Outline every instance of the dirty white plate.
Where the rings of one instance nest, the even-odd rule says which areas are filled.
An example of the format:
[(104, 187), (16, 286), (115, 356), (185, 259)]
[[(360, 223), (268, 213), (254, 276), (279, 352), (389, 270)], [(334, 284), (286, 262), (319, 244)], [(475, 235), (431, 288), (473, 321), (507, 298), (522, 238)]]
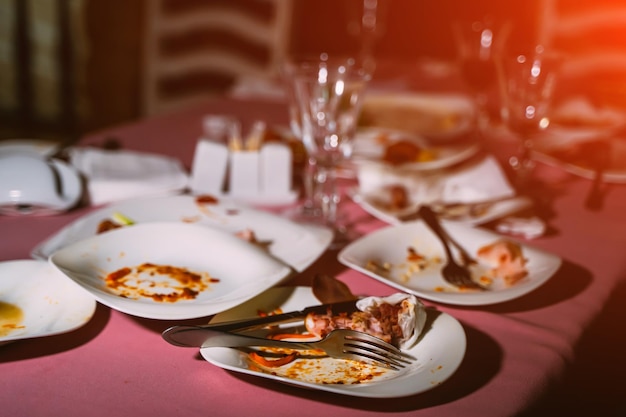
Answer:
[(17, 260), (0, 263), (0, 344), (18, 340), (60, 334), (74, 330), (86, 324), (92, 317), (95, 311), (96, 303), (94, 298), (46, 262), (35, 260)]
[[(518, 196), (496, 202), (488, 206), (478, 214), (474, 215), (456, 216), (453, 214), (447, 216), (444, 212), (438, 216), (441, 218), (472, 225), (487, 223), (522, 210), (531, 206), (533, 202), (528, 197)], [(419, 204), (413, 204), (409, 207), (396, 210), (382, 206), (372, 195), (363, 194), (356, 189), (349, 190), (349, 194), (355, 202), (361, 206), (364, 210), (373, 216), (389, 224), (399, 224), (403, 223), (402, 218), (409, 215), (413, 215), (419, 209)]]
[[(466, 338), (464, 330), (458, 321), (451, 316), (431, 309), (427, 309), (428, 318), (423, 334), (415, 345), (405, 352), (418, 359), (402, 370), (396, 371), (374, 367), (379, 373), (370, 380), (356, 384), (346, 383), (354, 374), (354, 369), (350, 370), (347, 361), (329, 358), (303, 358), (278, 368), (274, 368), (272, 373), (261, 372), (256, 366), (251, 366), (245, 352), (231, 348), (201, 348), (201, 355), (212, 364), (231, 371), (247, 374), (309, 389), (313, 389), (351, 396), (375, 398), (388, 398), (408, 396), (427, 391), (443, 383), (457, 370), (463, 359), (466, 348)], [(299, 309), (320, 303), (313, 295), (310, 287), (279, 287), (271, 289), (243, 304), (233, 309), (216, 316), (213, 321), (252, 318), (260, 311), (271, 312), (278, 308), (285, 312)], [(363, 371), (371, 369), (367, 365)]]
[(120, 213), (139, 224), (160, 221), (190, 223), (208, 226), (229, 232), (233, 234), (247, 230), (254, 232), (257, 240), (269, 249), (269, 253), (292, 267), (299, 272), (303, 271), (323, 253), (332, 240), (332, 231), (325, 227), (299, 225), (285, 218), (226, 200), (220, 200), (214, 203), (203, 203), (193, 196), (181, 195), (130, 200), (107, 206), (90, 213), (70, 224), (33, 249), (31, 255), (35, 258), (46, 259), (55, 251), (69, 244), (95, 235), (99, 225), (103, 220), (110, 219), (116, 213)]
[[(521, 243), (522, 254), (527, 260), (528, 275), (511, 287), (506, 287), (496, 282), (486, 291), (462, 291), (444, 281), (440, 272), (445, 260), (445, 253), (439, 240), (421, 220), (398, 225), (382, 228), (359, 239), (344, 248), (339, 254), (340, 262), (371, 277), (401, 290), (412, 293), (419, 297), (438, 302), (457, 305), (485, 305), (505, 302), (525, 295), (541, 286), (551, 278), (561, 265), (561, 259), (554, 255)], [(455, 222), (441, 222), (449, 234), (471, 254), (475, 256), (479, 248), (503, 238), (496, 233)], [(410, 246), (430, 261), (427, 267), (421, 270), (415, 270), (407, 260), (407, 250)], [(485, 266), (477, 265), (471, 272), (476, 275), (486, 270)], [(390, 269), (383, 271), (378, 268), (372, 268), (372, 262), (382, 265), (386, 264)]]
[[(594, 144), (586, 148), (576, 148), (584, 144), (597, 142), (601, 140), (606, 142), (610, 150), (602, 175), (602, 182), (622, 184), (626, 183), (626, 138), (622, 135), (610, 136), (608, 131), (598, 131), (598, 129), (572, 128), (556, 127), (545, 133), (533, 143), (532, 158), (544, 164), (562, 169), (572, 174), (592, 180), (596, 175), (596, 171), (584, 161), (596, 151)], [(575, 151), (583, 161), (570, 161), (562, 158), (564, 151), (570, 152)]]
[(442, 143), (456, 138), (469, 132), (473, 129), (475, 117), (475, 107), (473, 101), (465, 95), (403, 92), (401, 93), (382, 93), (370, 94), (365, 98), (362, 108), (359, 123), (360, 127), (376, 127), (401, 130), (425, 136), (434, 141)]
[[(229, 233), (212, 228), (179, 222), (155, 222), (130, 226), (103, 233), (69, 245), (52, 254), (49, 262), (76, 283), (88, 291), (100, 302), (116, 310), (139, 317), (168, 320), (197, 318), (218, 313), (246, 301), (280, 282), (290, 274), (291, 268), (271, 256), (263, 249), (255, 246)], [(146, 263), (164, 268), (159, 270), (150, 269), (146, 272), (139, 272), (134, 269)], [(179, 296), (189, 291), (196, 292), (192, 297)], [(117, 274), (117, 279), (107, 280), (110, 274)], [(125, 275), (121, 273), (126, 267), (132, 271)], [(172, 297), (162, 301), (161, 295)]]
[(432, 159), (416, 162), (406, 163), (394, 166), (396, 169), (410, 171), (422, 171), (446, 168), (466, 160), (476, 154), (480, 148), (479, 144), (471, 142), (465, 142), (450, 144), (434, 144), (421, 136), (405, 132), (375, 128), (358, 131), (353, 142), (352, 161), (358, 164), (369, 163), (382, 164), (386, 166), (392, 166), (382, 159), (388, 145), (401, 140), (411, 142), (432, 155)]

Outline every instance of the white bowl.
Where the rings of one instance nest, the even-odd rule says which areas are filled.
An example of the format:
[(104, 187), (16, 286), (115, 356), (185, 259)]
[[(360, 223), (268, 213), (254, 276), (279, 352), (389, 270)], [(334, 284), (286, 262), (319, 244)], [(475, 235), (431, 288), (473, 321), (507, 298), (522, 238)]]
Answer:
[(49, 214), (69, 209), (77, 203), (82, 193), (82, 185), (78, 173), (72, 168), (61, 161), (49, 159), (45, 156), (32, 152), (2, 152), (0, 156), (0, 214)]
[[(51, 255), (49, 261), (63, 273), (90, 292), (100, 302), (116, 310), (140, 317), (165, 320), (197, 318), (218, 313), (244, 302), (280, 282), (290, 274), (291, 268), (268, 254), (265, 250), (226, 232), (205, 226), (183, 223), (158, 222), (133, 225), (103, 233), (67, 246)], [(172, 274), (140, 274), (133, 269), (144, 263), (181, 268), (202, 276), (204, 286), (186, 286), (172, 280)], [(106, 283), (106, 276), (123, 268), (130, 268), (134, 270), (128, 277), (140, 279), (139, 287), (143, 290), (132, 290), (126, 284), (116, 289)], [(186, 288), (197, 291), (195, 298), (170, 301), (160, 301), (145, 293), (160, 294), (175, 294)], [(209, 282), (209, 277), (218, 278), (219, 282)]]

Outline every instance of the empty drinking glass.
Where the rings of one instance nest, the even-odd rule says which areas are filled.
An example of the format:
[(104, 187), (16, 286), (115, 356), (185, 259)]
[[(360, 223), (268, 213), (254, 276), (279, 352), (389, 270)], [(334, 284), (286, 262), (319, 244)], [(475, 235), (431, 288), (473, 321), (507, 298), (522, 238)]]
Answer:
[(300, 125), (303, 143), (315, 168), (313, 197), (317, 206), (321, 208), (321, 217), (325, 224), (333, 228), (338, 242), (345, 236), (346, 229), (339, 224), (337, 211), (340, 197), (336, 187), (336, 168), (345, 160), (350, 157), (352, 150), (352, 142), (356, 129), (363, 96), (372, 74), (354, 58), (334, 59), (324, 53), (316, 60), (307, 60), (294, 64), (290, 78), (301, 118)]

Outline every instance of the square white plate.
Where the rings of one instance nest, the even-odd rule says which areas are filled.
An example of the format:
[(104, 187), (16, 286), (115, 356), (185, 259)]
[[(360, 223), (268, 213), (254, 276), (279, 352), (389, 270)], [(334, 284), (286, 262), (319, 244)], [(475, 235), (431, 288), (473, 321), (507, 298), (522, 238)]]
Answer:
[[(91, 293), (98, 301), (116, 310), (140, 317), (165, 320), (186, 319), (212, 315), (242, 303), (278, 283), (288, 276), (291, 270), (288, 266), (270, 256), (263, 250), (229, 233), (220, 230), (193, 224), (156, 222), (130, 226), (103, 233), (69, 245), (50, 256), (50, 262), (68, 277)], [(201, 276), (205, 286), (191, 288), (197, 292), (196, 298), (162, 301), (154, 298), (150, 294), (170, 294), (183, 290), (185, 286), (170, 279), (172, 274), (156, 273), (152, 275), (133, 272), (131, 276), (142, 290), (132, 290), (128, 296), (105, 282), (107, 275), (125, 268), (134, 268), (145, 263), (181, 268)], [(209, 278), (220, 280), (213, 283)]]
[[(262, 372), (255, 366), (251, 366), (245, 352), (231, 348), (201, 348), (200, 353), (208, 362), (225, 369), (236, 372), (253, 375), (296, 386), (358, 397), (387, 398), (409, 396), (429, 390), (439, 385), (449, 378), (459, 367), (465, 354), (466, 346), (466, 336), (461, 324), (451, 316), (431, 309), (427, 309), (428, 315), (425, 328), (417, 343), (405, 352), (418, 359), (410, 365), (398, 371), (373, 367), (378, 372), (369, 381), (354, 384), (343, 383), (354, 371), (349, 362), (340, 359), (324, 358), (311, 359), (303, 358), (274, 369), (272, 373)], [(279, 308), (285, 312), (292, 311), (319, 304), (310, 287), (279, 287), (273, 288), (237, 307), (216, 316), (212, 322), (256, 317), (259, 311), (269, 312)]]
[[(17, 260), (0, 263), (0, 303), (2, 304), (1, 325), (14, 325), (15, 329), (0, 336), (0, 344), (22, 339), (46, 336), (68, 332), (76, 329), (87, 323), (92, 317), (95, 311), (96, 303), (94, 299), (81, 288), (73, 283), (46, 262), (34, 260)], [(19, 319), (14, 320), (11, 311), (16, 312)]]
[(47, 259), (51, 254), (69, 244), (95, 235), (99, 225), (103, 220), (111, 218), (114, 213), (121, 213), (138, 224), (153, 222), (175, 222), (199, 224), (226, 231), (234, 234), (248, 229), (253, 231), (259, 241), (267, 244), (269, 253), (293, 267), (296, 271), (301, 272), (311, 264), (326, 250), (332, 239), (332, 232), (327, 228), (316, 226), (304, 226), (270, 213), (254, 209), (226, 200), (221, 200), (214, 203), (201, 203), (194, 196), (186, 195), (172, 196), (129, 200), (107, 206), (90, 213), (67, 226), (34, 248), (30, 256), (39, 259)]
[[(508, 301), (522, 296), (534, 290), (551, 278), (561, 265), (561, 258), (527, 245), (521, 245), (523, 254), (527, 261), (528, 275), (511, 287), (496, 284), (486, 291), (462, 291), (444, 281), (440, 271), (446, 258), (443, 247), (438, 239), (422, 221), (415, 221), (380, 229), (361, 238), (344, 248), (338, 255), (340, 262), (371, 277), (401, 290), (412, 293), (419, 297), (442, 303), (461, 305), (486, 305)], [(503, 237), (495, 233), (456, 222), (442, 222), (443, 228), (474, 257), (480, 247), (494, 242)], [(412, 270), (406, 260), (408, 247), (412, 247), (419, 253), (430, 259), (438, 258), (442, 262), (433, 262), (425, 269), (418, 271)], [(383, 273), (374, 272), (368, 267), (371, 261), (381, 264), (386, 263), (391, 266), (390, 271)], [(479, 268), (473, 273), (480, 273)]]

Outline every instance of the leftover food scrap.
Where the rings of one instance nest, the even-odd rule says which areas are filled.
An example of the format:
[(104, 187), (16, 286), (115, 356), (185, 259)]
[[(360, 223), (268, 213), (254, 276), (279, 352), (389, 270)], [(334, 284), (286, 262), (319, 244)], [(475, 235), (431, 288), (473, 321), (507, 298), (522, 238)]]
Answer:
[[(481, 246), (476, 253), (476, 262), (470, 262), (469, 266), (473, 279), (478, 283), (487, 288), (508, 287), (515, 285), (528, 275), (527, 261), (519, 244), (505, 239), (500, 239), (491, 243)], [(443, 260), (439, 255), (433, 256), (427, 255), (419, 251), (416, 246), (411, 246), (406, 249), (406, 253), (403, 260), (398, 262), (391, 262), (387, 260), (375, 259), (368, 260), (365, 266), (366, 269), (382, 277), (396, 279), (401, 282), (406, 283), (413, 279), (419, 279), (422, 272), (443, 266)], [(435, 291), (445, 291), (445, 287), (436, 287)], [(471, 291), (473, 290), (460, 288), (461, 291)]]
[(391, 165), (399, 165), (420, 162), (428, 162), (435, 159), (435, 155), (432, 150), (422, 147), (409, 140), (398, 140), (386, 145), (382, 158), (383, 161)]
[[(414, 296), (406, 293), (398, 293), (385, 297), (367, 297), (359, 300), (356, 305), (359, 311), (353, 312), (329, 312), (325, 314), (310, 313), (304, 320), (306, 331), (300, 334), (272, 333), (268, 337), (276, 339), (315, 340), (322, 338), (335, 329), (351, 329), (371, 334), (404, 349), (409, 349), (415, 344), (425, 325), (426, 313), (423, 303)], [(295, 351), (290, 349), (265, 347), (248, 353), (249, 365), (250, 369), (319, 384), (358, 384), (372, 381), (384, 376), (388, 370), (384, 367), (353, 360), (334, 359), (327, 357), (323, 351), (316, 349)]]
[(478, 249), (477, 254), (478, 259), (488, 265), (490, 268), (487, 273), (489, 275), (480, 280), (489, 282), (490, 279), (501, 278), (504, 282), (506, 286), (511, 286), (517, 283), (528, 274), (526, 267), (527, 260), (524, 257), (520, 245), (511, 241), (502, 239), (482, 247)]
[(135, 221), (131, 219), (123, 214), (118, 212), (114, 212), (111, 217), (103, 220), (98, 224), (97, 230), (97, 234), (99, 234), (112, 230), (123, 227), (128, 226), (135, 224)]

